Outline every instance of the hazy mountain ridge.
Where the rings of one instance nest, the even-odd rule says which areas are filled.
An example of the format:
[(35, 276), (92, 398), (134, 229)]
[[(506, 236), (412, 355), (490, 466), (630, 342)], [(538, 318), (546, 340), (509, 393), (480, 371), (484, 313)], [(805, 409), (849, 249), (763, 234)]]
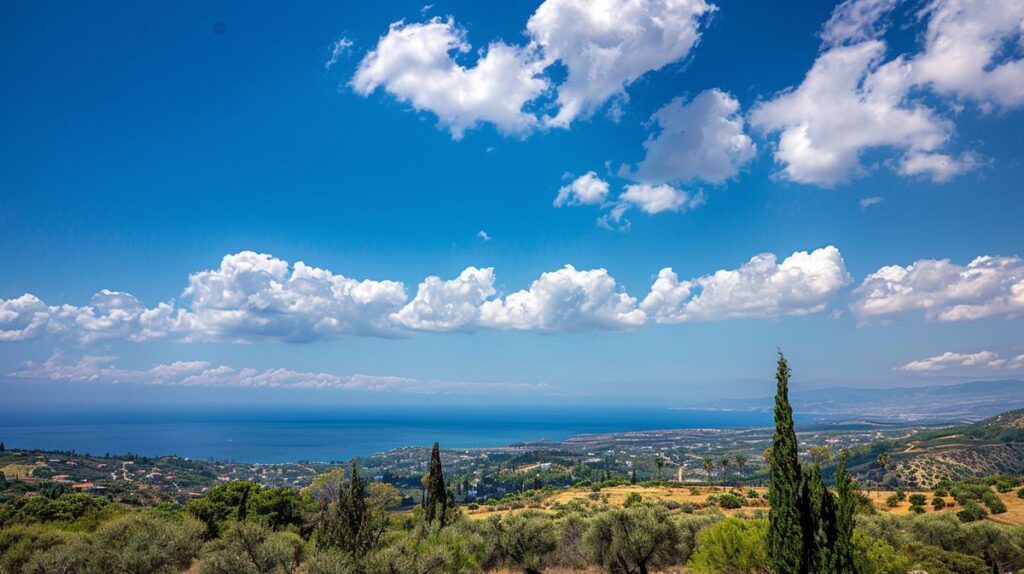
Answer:
[[(1013, 409), (1024, 408), (1024, 380), (986, 380), (949, 385), (934, 385), (915, 387), (871, 388), (834, 387), (804, 391), (793, 391), (790, 395), (794, 410), (799, 413), (838, 417), (862, 417), (881, 420), (918, 421), (976, 421)], [(769, 411), (774, 401), (770, 396), (750, 399), (724, 399), (695, 405), (691, 408), (745, 411)]]

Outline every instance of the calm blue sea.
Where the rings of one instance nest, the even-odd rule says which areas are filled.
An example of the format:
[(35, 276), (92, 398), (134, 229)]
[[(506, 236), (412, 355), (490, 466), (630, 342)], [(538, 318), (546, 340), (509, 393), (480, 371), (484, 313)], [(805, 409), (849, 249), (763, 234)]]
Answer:
[(460, 408), (399, 409), (376, 407), (350, 410), (283, 411), (132, 412), (25, 413), (0, 417), (0, 440), (9, 447), (66, 450), (95, 454), (133, 453), (147, 455), (175, 454), (195, 458), (267, 463), (306, 460), (324, 461), (345, 459), (405, 446), (428, 446), (436, 440), (446, 447), (504, 446), (517, 442), (543, 439), (560, 440), (575, 434), (677, 428), (721, 428), (771, 425), (771, 413), (760, 413), (628, 408)]

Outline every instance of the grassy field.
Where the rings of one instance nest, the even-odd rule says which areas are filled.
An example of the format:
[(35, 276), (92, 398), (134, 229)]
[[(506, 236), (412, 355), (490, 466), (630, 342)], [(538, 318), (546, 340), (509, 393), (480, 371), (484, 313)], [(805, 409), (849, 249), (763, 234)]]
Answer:
[[(622, 507), (629, 496), (635, 493), (645, 501), (664, 503), (694, 504), (699, 508), (709, 507), (708, 496), (734, 490), (722, 487), (650, 487), (629, 485), (603, 488), (595, 494), (588, 488), (572, 488), (561, 490), (545, 495), (539, 495), (531, 501), (524, 500), (521, 509), (508, 504), (482, 505), (475, 509), (462, 507), (465, 514), (472, 519), (481, 519), (529, 509), (553, 512), (574, 504), (585, 508), (599, 506)], [(1015, 492), (998, 494), (1008, 508), (1005, 514), (989, 515), (988, 519), (1007, 525), (1024, 526), (1024, 499), (1019, 498)], [(896, 492), (884, 491), (864, 491), (878, 511), (900, 515), (910, 513), (910, 503), (906, 500), (891, 509), (885, 500)], [(767, 489), (762, 487), (742, 489), (743, 494), (752, 489), (758, 493), (757, 499), (748, 499), (750, 505), (737, 509), (721, 509), (725, 514), (750, 513), (767, 509)], [(922, 491), (929, 501), (925, 506), (925, 514), (940, 512), (956, 512), (960, 508), (951, 496), (944, 497), (947, 507), (936, 512), (931, 505), (933, 493)], [(906, 496), (919, 493), (908, 491)]]

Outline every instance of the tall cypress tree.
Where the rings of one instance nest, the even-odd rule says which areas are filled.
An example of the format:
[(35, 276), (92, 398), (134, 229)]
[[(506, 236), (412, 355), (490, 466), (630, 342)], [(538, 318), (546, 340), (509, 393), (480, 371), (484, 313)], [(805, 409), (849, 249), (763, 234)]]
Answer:
[(803, 562), (802, 571), (826, 574), (834, 573), (832, 551), (836, 540), (835, 508), (832, 494), (825, 486), (819, 465), (815, 464), (811, 466), (804, 466), (800, 505), (803, 530)]
[(449, 499), (444, 480), (440, 454), (439, 443), (435, 442), (432, 450), (427, 483), (426, 500), (424, 506), (426, 522), (439, 521), (440, 526), (444, 527), (447, 514)]
[(853, 546), (854, 516), (856, 505), (856, 487), (846, 470), (846, 464), (849, 452), (844, 449), (840, 455), (836, 472), (835, 539), (835, 543), (833, 547), (833, 562), (835, 566), (832, 571), (840, 573), (853, 572)]
[(788, 386), (790, 370), (784, 356), (780, 350), (776, 376), (777, 388), (774, 411), (775, 428), (769, 460), (769, 517), (768, 550), (773, 572), (777, 574), (800, 574), (803, 561), (803, 530), (800, 494), (802, 474), (798, 456), (797, 440), (788, 395)]

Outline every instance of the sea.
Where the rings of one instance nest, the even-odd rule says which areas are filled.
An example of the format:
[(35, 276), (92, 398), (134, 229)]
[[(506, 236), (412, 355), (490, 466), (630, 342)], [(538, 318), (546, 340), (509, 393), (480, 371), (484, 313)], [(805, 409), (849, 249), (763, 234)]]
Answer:
[(428, 447), (436, 440), (444, 447), (468, 448), (506, 446), (521, 442), (542, 440), (559, 441), (577, 434), (689, 428), (733, 428), (772, 425), (771, 412), (679, 410), (665, 408), (545, 407), (401, 408), (373, 407), (353, 409), (250, 410), (106, 411), (7, 414), (0, 418), (0, 440), (9, 448), (31, 448), (93, 454), (177, 455), (196, 459), (259, 463), (346, 460), (406, 446)]

